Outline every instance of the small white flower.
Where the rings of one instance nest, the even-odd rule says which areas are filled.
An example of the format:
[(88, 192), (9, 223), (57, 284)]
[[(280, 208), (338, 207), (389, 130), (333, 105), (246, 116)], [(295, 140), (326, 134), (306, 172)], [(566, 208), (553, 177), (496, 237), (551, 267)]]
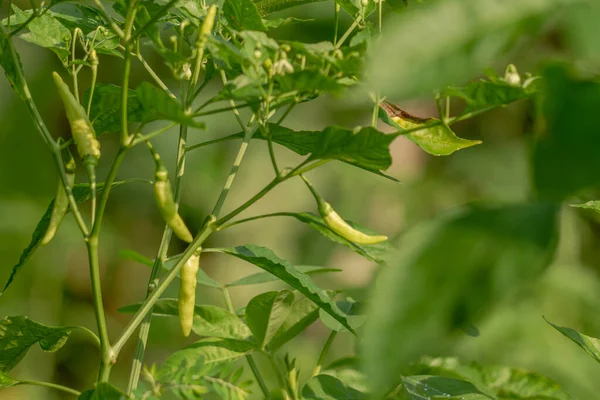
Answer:
[(283, 58), (279, 60), (273, 65), (273, 66), (275, 73), (279, 75), (285, 75), (289, 73), (293, 73), (294, 72), (294, 68), (292, 64), (286, 59), (288, 58)]

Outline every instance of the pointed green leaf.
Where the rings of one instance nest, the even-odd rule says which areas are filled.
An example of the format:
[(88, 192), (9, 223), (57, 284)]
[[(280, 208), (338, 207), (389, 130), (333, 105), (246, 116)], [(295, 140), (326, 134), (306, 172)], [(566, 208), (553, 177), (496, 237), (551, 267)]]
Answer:
[(308, 298), (333, 317), (353, 333), (355, 333), (351, 327), (343, 314), (332, 301), (326, 292), (314, 284), (309, 276), (297, 270), (286, 261), (279, 258), (270, 250), (264, 247), (252, 245), (246, 245), (233, 248), (223, 248), (215, 250), (241, 259), (251, 263), (277, 277), (297, 290)]
[[(362, 325), (363, 325), (366, 319), (366, 315), (362, 314), (361, 315), (360, 304), (352, 299), (341, 301), (337, 301), (336, 303), (339, 308), (347, 315), (347, 319), (350, 325), (356, 330)], [(326, 313), (320, 312), (320, 318), (324, 325), (333, 331), (342, 332), (347, 331), (342, 325)]]
[[(121, 87), (111, 84), (99, 83), (95, 86), (90, 113), (90, 119), (97, 135), (108, 133), (119, 132), (121, 128), (121, 116), (120, 112), (121, 98)], [(129, 89), (127, 106), (128, 120), (129, 123), (142, 122), (144, 119), (144, 110), (140, 102), (136, 91)], [(84, 94), (82, 100), (82, 104), (88, 104), (90, 93), (90, 88)]]
[[(279, 279), (268, 272), (260, 272), (239, 279), (235, 281), (229, 283), (224, 286), (228, 287), (243, 286), (248, 285), (252, 285), (266, 283), (276, 281)], [(330, 272), (339, 272), (342, 270), (335, 268), (330, 268), (318, 266), (296, 266), (297, 270), (308, 275), (313, 275), (325, 273)]]
[(294, 294), (290, 291), (284, 290), (279, 292), (275, 291), (267, 292), (259, 295), (250, 300), (246, 307), (245, 316), (247, 324), (254, 335), (254, 338), (260, 349), (264, 349), (267, 344), (290, 314), (292, 304), (294, 300)]
[(248, 30), (253, 31), (266, 31), (266, 27), (263, 25), (261, 17), (256, 4), (251, 0), (226, 0), (223, 4), (223, 13), (225, 18), (233, 29), (240, 31)]
[(106, 382), (99, 382), (94, 389), (86, 391), (79, 396), (78, 400), (127, 400), (127, 395), (117, 388), (110, 384)]
[(332, 376), (322, 374), (311, 378), (302, 389), (302, 395), (305, 400), (366, 400), (368, 397), (364, 394), (351, 387), (347, 386), (340, 380)]
[(167, 93), (147, 82), (142, 82), (136, 89), (137, 98), (143, 109), (143, 118), (144, 122), (149, 122), (159, 120), (169, 120), (193, 127), (203, 129), (205, 128), (205, 124), (201, 122), (194, 120), (193, 116), (182, 109), (181, 104), (175, 99), (169, 96)]
[(470, 322), (476, 322), (488, 308), (522, 285), (538, 277), (550, 263), (557, 241), (557, 205), (542, 203), (532, 203), (497, 207), (480, 207), (457, 212), (416, 227), (404, 235), (398, 252), (391, 258), (395, 262), (382, 270), (374, 287), (364, 331), (363, 351), (368, 381), (376, 395), (380, 395), (386, 390), (396, 386), (401, 369), (425, 353), (444, 351), (451, 345), (455, 330)]
[[(216, 306), (208, 305), (196, 305), (194, 312), (193, 325), (192, 329), (197, 335), (202, 336), (230, 339), (245, 340), (251, 336), (251, 331), (241, 319), (234, 314), (225, 309)], [(165, 316), (178, 317), (178, 299), (159, 299), (154, 305), (152, 313), (157, 316)], [(120, 308), (118, 311), (124, 313), (134, 313), (141, 307), (142, 303), (137, 303)]]
[(573, 207), (587, 209), (600, 213), (600, 201), (588, 201), (588, 202), (581, 204), (572, 204), (569, 206)]
[(15, 51), (11, 38), (9, 38), (7, 33), (2, 25), (0, 23), (0, 65), (3, 69), (6, 77), (10, 83), (14, 91), (20, 96), (22, 100), (25, 100), (27, 96), (24, 90), (23, 70), (19, 55)]
[(48, 326), (35, 322), (24, 316), (16, 316), (14, 317), (6, 317), (0, 321), (0, 372), (8, 372), (21, 361), (26, 354), (30, 347), (37, 343), (44, 351), (53, 352), (59, 350), (64, 344), (68, 338), (71, 332), (71, 328), (61, 327), (54, 327)]
[[(326, 1), (324, 0), (253, 0), (261, 16), (265, 16), (278, 11), (285, 10), (285, 9), (315, 2)], [(293, 20), (297, 20), (294, 17)]]
[(598, 362), (600, 362), (600, 339), (585, 335), (580, 333), (573, 329), (565, 327), (561, 327), (554, 324), (547, 320), (546, 322), (575, 343)]
[(304, 296), (302, 299), (295, 301), (291, 308), (289, 315), (275, 334), (268, 344), (269, 349), (274, 352), (281, 348), (283, 345), (291, 340), (301, 333), (318, 319), (319, 315), (319, 307), (309, 299)]
[(119, 256), (126, 259), (151, 267), (153, 266), (153, 261), (150, 259), (135, 251), (131, 250), (123, 250), (119, 251)]
[(172, 355), (169, 359), (174, 359), (178, 357), (195, 358), (203, 357), (206, 364), (220, 363), (224, 362), (233, 361), (248, 354), (254, 350), (254, 344), (249, 341), (245, 341), (230, 339), (207, 338), (199, 341)]
[(410, 376), (402, 377), (404, 388), (409, 400), (432, 400), (442, 398), (469, 400), (494, 400), (494, 398), (485, 394), (480, 391), (470, 382), (458, 379), (436, 376), (431, 376), (424, 375), (420, 376)]
[[(11, 284), (21, 267), (28, 261), (39, 246), (49, 225), (52, 209), (54, 204), (54, 200), (52, 200), (42, 218), (36, 227), (32, 235), (32, 238), (29, 244), (23, 251), (18, 262), (13, 268), (11, 273), (4, 287), (0, 293), (0, 297), (2, 296)], [(81, 203), (90, 199), (91, 197), (91, 192), (88, 184), (76, 184), (72, 190), (73, 195), (77, 203)], [(96, 190), (97, 194), (100, 194), (104, 189), (104, 183), (99, 183)], [(112, 187), (121, 185), (132, 181), (125, 180), (112, 183)]]

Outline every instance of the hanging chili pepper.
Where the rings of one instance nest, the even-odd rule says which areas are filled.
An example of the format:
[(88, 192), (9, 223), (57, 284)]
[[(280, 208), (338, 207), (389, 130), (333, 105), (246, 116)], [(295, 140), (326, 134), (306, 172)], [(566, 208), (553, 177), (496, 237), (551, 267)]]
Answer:
[(178, 301), (179, 319), (183, 335), (186, 337), (190, 335), (192, 329), (195, 306), (195, 292), (197, 281), (197, 274), (199, 269), (201, 248), (199, 248), (182, 267), (180, 274), (181, 282), (179, 292)]

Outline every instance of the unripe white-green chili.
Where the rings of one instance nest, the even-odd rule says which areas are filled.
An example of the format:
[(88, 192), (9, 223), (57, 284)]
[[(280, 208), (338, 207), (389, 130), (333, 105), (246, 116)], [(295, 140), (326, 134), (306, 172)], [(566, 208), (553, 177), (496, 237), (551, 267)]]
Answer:
[(180, 239), (188, 243), (193, 242), (193, 236), (187, 227), (185, 223), (179, 214), (175, 203), (171, 185), (168, 176), (168, 172), (163, 163), (158, 153), (153, 148), (150, 142), (146, 141), (148, 147), (153, 155), (156, 166), (154, 188), (155, 197), (160, 213), (167, 224)]
[(319, 213), (329, 228), (336, 233), (349, 241), (359, 244), (376, 244), (386, 241), (388, 238), (382, 235), (369, 235), (357, 230), (351, 226), (342, 218), (336, 213), (332, 206), (321, 197), (307, 179), (302, 175), (300, 175), (310, 190), (317, 202)]
[(194, 255), (191, 256), (181, 269), (180, 274), (180, 286), (178, 300), (179, 319), (183, 335), (186, 337), (190, 335), (193, 326), (193, 322), (195, 306), (195, 292), (197, 281), (197, 274), (199, 269), (201, 248), (199, 248)]
[[(41, 241), (41, 245), (46, 245), (52, 240), (56, 233), (58, 228), (67, 212), (69, 207), (69, 201), (62, 182), (59, 182), (56, 196), (54, 202), (48, 226), (44, 235)], [(74, 187), (75, 179), (75, 172), (76, 166), (75, 161), (71, 154), (66, 149), (67, 161), (65, 164), (66, 177), (70, 188)]]
[(95, 132), (85, 110), (77, 101), (58, 73), (53, 72), (53, 77), (60, 96), (65, 108), (68, 120), (70, 124), (73, 137), (77, 146), (78, 152), (85, 164), (96, 165), (100, 156), (100, 144), (96, 138)]

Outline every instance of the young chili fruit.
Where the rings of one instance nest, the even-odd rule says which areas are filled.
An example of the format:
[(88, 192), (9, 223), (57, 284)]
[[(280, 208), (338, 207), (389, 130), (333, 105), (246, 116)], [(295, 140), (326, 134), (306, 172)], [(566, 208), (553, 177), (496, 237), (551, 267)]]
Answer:
[[(52, 210), (48, 227), (41, 241), (41, 245), (46, 245), (51, 241), (68, 210), (69, 206), (69, 201), (62, 182), (59, 182), (57, 192)], [(66, 151), (68, 157), (65, 166), (67, 180), (70, 188), (74, 187), (75, 179), (75, 170), (76, 166), (75, 161), (69, 151)]]
[(170, 182), (168, 178), (168, 171), (162, 166), (156, 169), (154, 189), (155, 196), (159, 209), (164, 220), (178, 237), (182, 240), (189, 243), (193, 242), (193, 236), (178, 213), (176, 207)]
[(180, 272), (181, 282), (179, 292), (178, 305), (180, 325), (181, 325), (183, 335), (186, 337), (190, 335), (192, 329), (195, 305), (195, 292), (197, 281), (197, 274), (199, 269), (201, 248), (199, 248), (193, 256), (185, 263)]
[(96, 165), (100, 156), (100, 144), (96, 138), (95, 132), (83, 107), (77, 101), (58, 73), (53, 72), (53, 77), (60, 96), (64, 105), (71, 128), (72, 135), (77, 145), (78, 152), (85, 164)]
[(342, 218), (336, 213), (332, 206), (321, 197), (307, 179), (302, 175), (300, 175), (310, 190), (317, 202), (320, 215), (330, 229), (344, 238), (352, 242), (359, 244), (376, 244), (386, 241), (388, 238), (382, 235), (369, 235), (357, 230), (351, 226)]

